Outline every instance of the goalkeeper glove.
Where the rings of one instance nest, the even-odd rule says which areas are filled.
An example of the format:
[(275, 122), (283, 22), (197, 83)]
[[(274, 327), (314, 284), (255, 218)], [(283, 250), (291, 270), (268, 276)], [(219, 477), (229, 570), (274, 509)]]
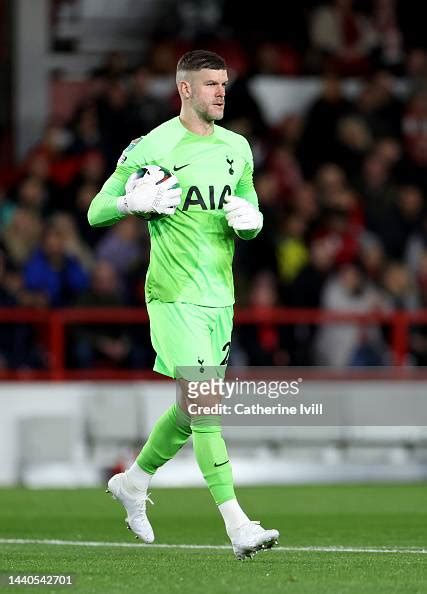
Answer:
[(259, 210), (245, 199), (232, 195), (225, 197), (226, 204), (224, 209), (228, 223), (235, 231), (243, 231), (245, 230), (256, 231), (261, 229), (263, 225), (263, 215)]
[[(179, 183), (177, 177), (173, 175), (162, 182), (153, 183), (152, 176), (146, 180), (143, 178), (136, 183), (130, 184), (126, 189), (126, 194), (117, 199), (117, 209), (123, 214), (139, 214), (156, 213), (169, 215), (174, 214), (178, 205), (180, 204), (182, 191), (180, 187), (172, 188)], [(158, 175), (164, 175), (160, 171)]]

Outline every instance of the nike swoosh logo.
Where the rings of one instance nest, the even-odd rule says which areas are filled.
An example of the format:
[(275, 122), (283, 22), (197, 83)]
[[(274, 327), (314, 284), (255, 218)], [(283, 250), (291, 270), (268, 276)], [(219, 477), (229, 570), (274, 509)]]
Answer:
[(223, 465), (224, 465), (230, 461), (228, 460), (224, 462), (219, 464), (215, 463), (214, 464), (215, 467), (219, 467)]
[(186, 165), (180, 166), (179, 167), (175, 165), (173, 168), (173, 172), (174, 170), (175, 172), (180, 170), (184, 168), (185, 167), (189, 166), (189, 164), (184, 164)]

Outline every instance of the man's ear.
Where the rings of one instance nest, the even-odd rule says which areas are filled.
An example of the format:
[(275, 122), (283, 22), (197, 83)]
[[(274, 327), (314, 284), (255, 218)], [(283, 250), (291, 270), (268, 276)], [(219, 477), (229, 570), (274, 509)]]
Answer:
[(190, 98), (191, 96), (191, 86), (189, 82), (185, 81), (180, 81), (178, 84), (178, 88), (181, 96), (186, 99)]

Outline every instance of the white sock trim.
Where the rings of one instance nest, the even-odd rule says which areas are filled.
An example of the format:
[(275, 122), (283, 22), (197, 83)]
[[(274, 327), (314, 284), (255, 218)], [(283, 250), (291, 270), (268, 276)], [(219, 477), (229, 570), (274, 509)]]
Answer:
[(225, 525), (228, 536), (229, 534), (242, 525), (250, 521), (249, 519), (240, 506), (236, 498), (234, 498), (223, 503), (217, 506), (223, 518)]
[(125, 473), (131, 485), (137, 489), (146, 491), (148, 489), (151, 479), (153, 475), (146, 472), (138, 465), (136, 460), (129, 469)]

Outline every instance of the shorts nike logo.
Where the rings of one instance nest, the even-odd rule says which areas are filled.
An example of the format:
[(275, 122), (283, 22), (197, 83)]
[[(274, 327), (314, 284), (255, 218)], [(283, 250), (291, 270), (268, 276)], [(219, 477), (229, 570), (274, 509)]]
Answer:
[(219, 464), (215, 463), (214, 464), (215, 467), (219, 467), (223, 465), (224, 465), (230, 461), (228, 460), (224, 462)]
[(173, 168), (173, 172), (174, 170), (175, 172), (180, 170), (185, 167), (189, 166), (189, 164), (186, 164), (182, 166), (176, 166), (176, 164)]

